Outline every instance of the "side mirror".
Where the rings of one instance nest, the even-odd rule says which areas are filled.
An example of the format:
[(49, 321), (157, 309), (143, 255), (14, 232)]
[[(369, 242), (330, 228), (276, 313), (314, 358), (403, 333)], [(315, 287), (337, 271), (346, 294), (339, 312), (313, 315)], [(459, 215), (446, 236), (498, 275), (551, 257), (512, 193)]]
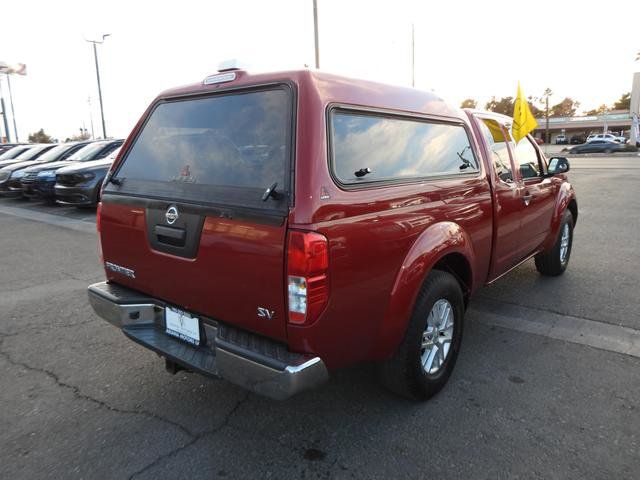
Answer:
[(549, 160), (548, 173), (550, 175), (560, 174), (568, 172), (570, 169), (570, 165), (568, 159), (565, 157), (553, 157)]

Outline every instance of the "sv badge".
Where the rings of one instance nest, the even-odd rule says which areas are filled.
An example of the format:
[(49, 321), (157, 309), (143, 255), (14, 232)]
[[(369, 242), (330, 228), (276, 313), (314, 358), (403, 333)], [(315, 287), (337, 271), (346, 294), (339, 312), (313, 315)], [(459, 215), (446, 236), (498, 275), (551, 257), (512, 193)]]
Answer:
[(258, 317), (263, 318), (270, 320), (274, 317), (275, 311), (262, 307), (258, 307), (257, 309), (257, 313)]

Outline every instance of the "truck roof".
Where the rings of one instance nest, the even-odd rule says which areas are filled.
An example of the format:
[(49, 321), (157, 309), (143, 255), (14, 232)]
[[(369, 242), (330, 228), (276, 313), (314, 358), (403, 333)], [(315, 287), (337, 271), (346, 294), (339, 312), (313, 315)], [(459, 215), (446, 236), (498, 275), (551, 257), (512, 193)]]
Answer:
[(203, 81), (167, 90), (159, 94), (157, 99), (162, 99), (185, 95), (206, 93), (246, 86), (285, 82), (295, 84), (300, 91), (313, 92), (313, 100), (320, 101), (323, 106), (334, 103), (340, 103), (385, 109), (395, 110), (453, 118), (466, 122), (467, 118), (461, 109), (451, 106), (434, 93), (413, 88), (352, 78), (314, 70), (302, 69), (295, 70), (252, 74), (243, 70), (232, 70), (235, 74), (234, 80), (206, 85)]
[(506, 123), (510, 124), (514, 119), (510, 116), (499, 113), (487, 110), (479, 109), (475, 109), (465, 108), (464, 110), (472, 114), (479, 114), (485, 116), (494, 117), (492, 118), (500, 119)]

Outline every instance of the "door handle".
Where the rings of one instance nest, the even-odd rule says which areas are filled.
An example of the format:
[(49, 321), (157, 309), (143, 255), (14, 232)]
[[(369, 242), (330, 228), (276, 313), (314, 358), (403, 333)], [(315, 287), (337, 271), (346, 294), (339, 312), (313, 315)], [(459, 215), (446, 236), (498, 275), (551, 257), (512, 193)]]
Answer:
[(160, 225), (156, 225), (154, 228), (154, 232), (156, 236), (158, 242), (165, 244), (174, 246), (179, 247), (184, 247), (186, 239), (186, 230), (184, 229), (172, 227), (168, 227)]
[(530, 203), (533, 197), (530, 193), (525, 193), (522, 198), (525, 205), (528, 206)]
[(186, 237), (186, 233), (185, 229), (178, 228), (172, 227), (168, 227), (160, 225), (156, 225), (154, 229), (157, 236), (162, 236), (178, 240), (182, 240)]

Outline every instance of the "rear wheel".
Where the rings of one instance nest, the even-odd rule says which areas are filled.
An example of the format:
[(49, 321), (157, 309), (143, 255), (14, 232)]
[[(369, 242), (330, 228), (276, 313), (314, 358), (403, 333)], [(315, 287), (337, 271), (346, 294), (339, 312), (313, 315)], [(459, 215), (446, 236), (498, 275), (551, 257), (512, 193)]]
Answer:
[(459, 350), (462, 337), (464, 306), (463, 294), (459, 284), (451, 274), (435, 270), (430, 273), (421, 289), (404, 338), (393, 357), (385, 361), (381, 366), (381, 378), (384, 385), (391, 390), (401, 395), (420, 400), (426, 400), (443, 388), (453, 370)]
[(538, 254), (535, 258), (535, 264), (537, 269), (541, 274), (549, 276), (558, 276), (565, 272), (568, 265), (570, 257), (572, 245), (574, 224), (572, 215), (570, 211), (565, 210), (557, 239), (553, 247), (550, 251)]

